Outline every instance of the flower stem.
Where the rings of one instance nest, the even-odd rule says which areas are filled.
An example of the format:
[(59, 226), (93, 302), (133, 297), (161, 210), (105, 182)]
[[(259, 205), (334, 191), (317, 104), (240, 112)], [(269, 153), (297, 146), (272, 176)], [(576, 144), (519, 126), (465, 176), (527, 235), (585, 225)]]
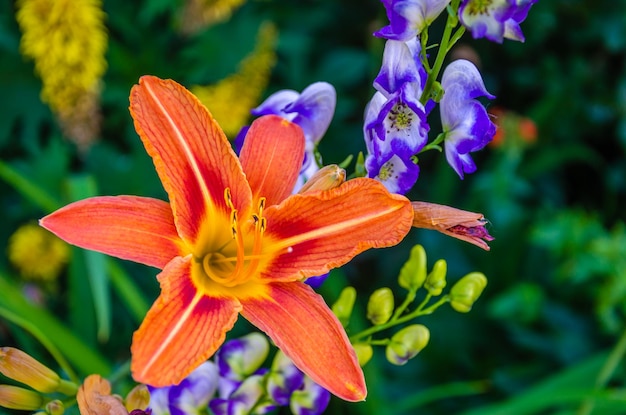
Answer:
[[(424, 308), (428, 303), (432, 296), (428, 294), (418, 307), (417, 309), (410, 313), (401, 317), (398, 315), (401, 313), (394, 313), (394, 316), (386, 323), (379, 325), (373, 326), (358, 333), (350, 337), (351, 343), (355, 343), (360, 339), (367, 337), (379, 332), (404, 323), (414, 319), (420, 316), (432, 314), (431, 313), (436, 309), (443, 304), (449, 301), (449, 295), (444, 296), (427, 308)], [(374, 344), (371, 340), (369, 344)]]
[[(445, 57), (450, 49), (460, 36), (457, 37), (459, 31), (456, 32), (452, 42), (451, 41), (452, 31), (458, 24), (457, 12), (460, 0), (453, 0), (451, 7), (448, 8), (448, 15), (446, 24), (434, 63), (430, 71), (428, 71), (428, 77), (424, 89), (420, 98), (420, 102), (425, 105), (431, 97), (432, 89), (442, 67)], [(422, 48), (422, 53), (426, 55), (426, 48)]]

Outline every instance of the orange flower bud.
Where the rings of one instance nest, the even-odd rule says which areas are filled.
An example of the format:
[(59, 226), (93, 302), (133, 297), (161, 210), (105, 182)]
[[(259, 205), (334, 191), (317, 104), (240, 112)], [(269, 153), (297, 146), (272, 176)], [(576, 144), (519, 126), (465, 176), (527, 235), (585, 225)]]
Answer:
[(7, 377), (16, 381), (27, 385), (40, 392), (49, 393), (57, 391), (61, 382), (60, 376), (53, 371), (26, 353), (18, 349), (10, 347), (2, 347), (0, 350), (0, 373)]
[(346, 173), (344, 169), (334, 164), (332, 165), (328, 165), (323, 167), (314, 174), (302, 187), (298, 193), (300, 194), (323, 190), (329, 190), (337, 187), (345, 181)]
[(22, 410), (35, 410), (41, 408), (44, 403), (43, 397), (37, 393), (31, 390), (9, 385), (0, 385), (0, 406), (6, 408)]
[(491, 249), (486, 242), (494, 239), (488, 232), (485, 227), (488, 222), (482, 214), (465, 211), (448, 206), (416, 201), (411, 203), (414, 210), (414, 215), (413, 226), (415, 227), (436, 230), (442, 233), (473, 244), (487, 251)]

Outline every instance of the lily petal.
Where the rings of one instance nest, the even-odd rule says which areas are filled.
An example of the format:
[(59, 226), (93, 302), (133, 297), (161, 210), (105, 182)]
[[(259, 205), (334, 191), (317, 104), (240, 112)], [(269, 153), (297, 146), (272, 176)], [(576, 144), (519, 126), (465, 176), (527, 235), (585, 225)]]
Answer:
[(131, 349), (132, 359), (131, 368), (135, 381), (159, 387), (177, 384), (216, 351), (225, 339), (225, 333), (233, 327), (241, 307), (236, 299), (209, 297), (197, 291), (190, 278), (191, 256), (183, 258), (179, 257), (172, 260), (158, 277), (161, 287), (161, 294), (149, 311), (139, 329), (135, 332)]
[(183, 246), (175, 228), (170, 205), (163, 201), (150, 198), (130, 196), (106, 196), (86, 199), (68, 205), (41, 219), (39, 224), (69, 243), (83, 248), (98, 251), (120, 258), (137, 262), (162, 269), (171, 259), (182, 254)]
[(369, 178), (358, 178), (346, 182), (337, 188), (325, 191), (301, 195), (293, 195), (277, 206), (266, 209), (267, 227), (266, 236), (272, 240), (272, 248), (283, 252), (262, 273), (261, 277), (276, 281), (291, 281), (295, 279), (320, 275), (346, 263), (356, 255), (372, 247), (385, 247), (394, 245), (400, 242), (410, 229), (413, 221), (413, 212), (410, 202), (403, 196), (390, 194), (381, 183)]
[(291, 358), (295, 365), (317, 383), (342, 399), (349, 401), (363, 401), (367, 393), (364, 377), (353, 349), (342, 326), (321, 297), (310, 287), (303, 283), (292, 283), (273, 283), (268, 285), (270, 295), (266, 298), (248, 298), (242, 301), (242, 315), (253, 324), (265, 332), (287, 356)]
[(279, 203), (291, 194), (303, 162), (305, 141), (302, 129), (295, 124), (275, 115), (268, 115), (255, 120), (252, 124), (247, 134), (240, 156), (241, 163), (253, 193), (254, 200), (258, 200), (261, 196), (265, 197), (268, 206)]
[(208, 111), (193, 94), (173, 80), (164, 80), (151, 76), (143, 76), (138, 85), (133, 86), (130, 97), (130, 110), (135, 122), (135, 127), (142, 140), (147, 151), (152, 158), (160, 178), (169, 196), (177, 228), (182, 239), (191, 244), (195, 242), (201, 225), (207, 217), (214, 217), (218, 210), (227, 215), (231, 212), (224, 199), (224, 188), (230, 188), (233, 202), (237, 209), (247, 208), (251, 199), (250, 190), (240, 165), (224, 133)]
[(81, 414), (86, 415), (128, 415), (128, 411), (125, 408), (121, 400), (111, 395), (111, 385), (107, 380), (96, 374), (92, 374), (87, 377), (79, 389), (76, 397), (79, 408)]

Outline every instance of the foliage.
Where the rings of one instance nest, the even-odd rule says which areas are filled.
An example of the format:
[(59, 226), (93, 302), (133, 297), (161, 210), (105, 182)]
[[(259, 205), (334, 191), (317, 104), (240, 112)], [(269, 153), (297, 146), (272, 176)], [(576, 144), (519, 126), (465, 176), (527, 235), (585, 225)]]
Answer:
[[(405, 366), (390, 366), (379, 348), (364, 367), (369, 393), (366, 402), (351, 404), (332, 398), (326, 414), (390, 413), (461, 414), (624, 413), (626, 380), (622, 358), (626, 348), (626, 251), (626, 0), (544, 0), (536, 3), (523, 25), (526, 43), (506, 41), (501, 45), (467, 36), (451, 51), (452, 56), (474, 56), (489, 91), (497, 97), (489, 109), (501, 108), (497, 121), (505, 135), (501, 142), (473, 155), (479, 170), (461, 181), (436, 151), (420, 155), (420, 177), (409, 198), (448, 204), (483, 213), (490, 221), (489, 230), (495, 238), (488, 253), (428, 230), (413, 230), (397, 249), (366, 253), (332, 274), (319, 291), (331, 305), (346, 285), (354, 287), (357, 295), (349, 325), (350, 335), (367, 329), (367, 299), (377, 288), (390, 287), (397, 300), (406, 293), (397, 287), (397, 278), (414, 245), (421, 244), (431, 258), (446, 259), (451, 286), (463, 275), (477, 269), (489, 277), (489, 283), (469, 314), (460, 314), (446, 306), (417, 320), (430, 330), (429, 344)], [(80, 377), (99, 372), (126, 394), (133, 385), (126, 376), (115, 376), (128, 354), (131, 335), (158, 294), (155, 270), (72, 248), (70, 265), (54, 283), (39, 284), (24, 280), (8, 255), (9, 238), (20, 227), (73, 200), (97, 194), (128, 194), (167, 198), (136, 134), (127, 110), (129, 89), (143, 73), (174, 79), (187, 86), (213, 84), (237, 72), (239, 63), (254, 50), (259, 27), (270, 21), (277, 28), (276, 63), (264, 95), (287, 88), (300, 91), (316, 80), (329, 82), (336, 88), (338, 100), (334, 119), (318, 148), (326, 165), (363, 151), (363, 110), (371, 94), (371, 83), (379, 68), (384, 42), (370, 34), (387, 23), (383, 8), (378, 0), (340, 0), (248, 1), (227, 20), (192, 34), (181, 30), (180, 1), (148, 0), (137, 2), (106, 0), (104, 6), (108, 35), (107, 64), (101, 96), (102, 126), (96, 140), (86, 151), (67, 139), (54, 113), (39, 99), (42, 86), (32, 62), (19, 55), (20, 30), (15, 17), (17, 2), (0, 2), (0, 204), (3, 216), (0, 237), (0, 345), (17, 346), (58, 370), (60, 365), (15, 316), (42, 323), (37, 328), (57, 346)], [(520, 118), (528, 118), (536, 125), (537, 139), (529, 141), (515, 128)], [(245, 333), (249, 328), (239, 322), (231, 337)], [(435, 39), (444, 29), (435, 23), (429, 38)], [(69, 377), (75, 376), (65, 367), (60, 368)]]

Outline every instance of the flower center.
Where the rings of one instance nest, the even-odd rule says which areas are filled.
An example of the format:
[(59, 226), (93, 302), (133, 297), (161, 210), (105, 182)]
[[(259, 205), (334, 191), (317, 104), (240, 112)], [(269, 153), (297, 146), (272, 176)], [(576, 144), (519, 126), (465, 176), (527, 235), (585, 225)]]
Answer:
[(494, 0), (474, 0), (469, 2), (467, 6), (467, 11), (469, 15), (490, 15), (489, 10)]
[(266, 220), (263, 214), (266, 199), (262, 197), (259, 201), (257, 213), (252, 214), (253, 228), (246, 222), (243, 227), (239, 217), (239, 212), (232, 203), (230, 188), (225, 188), (224, 197), (227, 205), (230, 210), (230, 230), (233, 238), (220, 247), (205, 254), (201, 261), (203, 271), (212, 281), (226, 287), (233, 287), (247, 282), (257, 271), (262, 258), (267, 255), (262, 254), (263, 242), (263, 235), (266, 229)]
[(399, 102), (389, 111), (388, 118), (388, 124), (387, 133), (391, 133), (392, 128), (398, 132), (404, 130), (408, 130), (411, 126), (414, 116), (413, 111), (409, 108), (407, 104), (403, 102)]

